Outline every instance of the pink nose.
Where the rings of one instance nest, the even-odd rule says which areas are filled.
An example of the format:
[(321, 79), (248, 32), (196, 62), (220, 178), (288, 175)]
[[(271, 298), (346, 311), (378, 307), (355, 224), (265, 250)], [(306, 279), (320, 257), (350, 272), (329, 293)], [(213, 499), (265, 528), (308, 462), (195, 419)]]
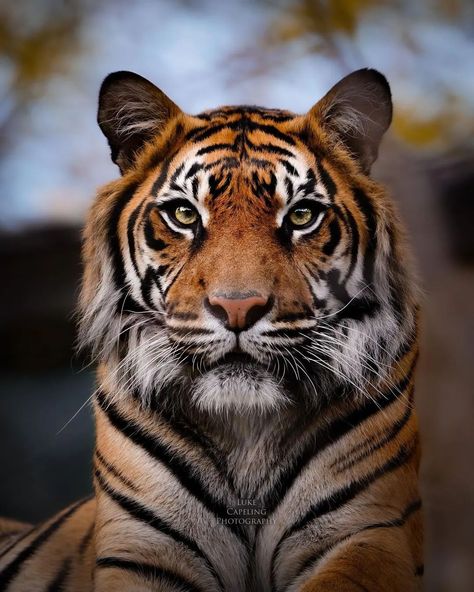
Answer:
[(270, 299), (257, 293), (247, 296), (244, 294), (235, 293), (228, 295), (215, 295), (208, 298), (208, 308), (210, 312), (230, 329), (235, 330), (241, 330), (249, 328), (265, 315), (269, 308)]

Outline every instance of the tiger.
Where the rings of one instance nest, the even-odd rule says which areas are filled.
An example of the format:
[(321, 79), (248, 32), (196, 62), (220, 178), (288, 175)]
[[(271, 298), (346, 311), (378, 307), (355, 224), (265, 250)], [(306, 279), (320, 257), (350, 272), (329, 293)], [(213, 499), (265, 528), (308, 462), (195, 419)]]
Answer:
[(226, 106), (189, 116), (149, 80), (128, 71), (113, 72), (102, 82), (97, 120), (122, 175), (99, 190), (85, 224), (83, 252), (84, 273), (79, 305), (79, 341), (97, 365), (97, 388), (92, 397), (96, 436), (93, 464), (94, 496), (77, 502), (38, 526), (1, 521), (0, 592), (72, 591), (253, 592), (409, 592), (422, 590), (422, 504), (418, 487), (420, 441), (414, 402), (414, 376), (419, 350), (420, 289), (397, 209), (386, 190), (371, 177), (371, 168), (392, 118), (391, 88), (381, 72), (365, 68), (344, 77), (304, 115), (250, 105)]

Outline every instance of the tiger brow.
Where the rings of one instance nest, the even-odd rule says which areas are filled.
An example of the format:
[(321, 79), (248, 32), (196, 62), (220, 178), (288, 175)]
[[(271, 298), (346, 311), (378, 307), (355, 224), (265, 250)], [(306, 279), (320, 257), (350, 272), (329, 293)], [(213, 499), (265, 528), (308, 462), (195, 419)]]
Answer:
[(216, 144), (212, 144), (208, 146), (205, 146), (201, 148), (197, 151), (196, 155), (200, 156), (209, 153), (216, 151), (223, 150), (231, 150), (236, 151), (236, 149), (234, 144), (226, 143), (220, 143)]

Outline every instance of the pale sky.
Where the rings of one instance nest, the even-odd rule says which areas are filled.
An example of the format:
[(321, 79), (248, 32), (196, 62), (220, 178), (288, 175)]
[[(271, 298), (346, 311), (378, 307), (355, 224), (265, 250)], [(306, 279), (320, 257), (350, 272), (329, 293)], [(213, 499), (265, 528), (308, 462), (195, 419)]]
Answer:
[[(97, 186), (117, 176), (118, 170), (110, 161), (106, 142), (96, 124), (96, 99), (101, 80), (112, 70), (133, 70), (152, 80), (186, 111), (195, 112), (222, 104), (246, 103), (285, 108), (299, 112), (305, 111), (343, 75), (332, 62), (321, 56), (305, 55), (303, 44), (284, 48), (275, 58), (276, 65), (258, 77), (245, 77), (238, 61), (230, 57), (256, 44), (273, 16), (269, 3), (208, 1), (195, 4), (135, 0), (122, 4), (104, 3), (104, 8), (91, 14), (81, 29), (82, 51), (72, 58), (69, 75), (52, 79), (44, 95), (22, 119), (15, 142), (0, 170), (0, 221), (2, 226), (12, 228), (43, 221), (81, 221)], [(435, 113), (439, 106), (436, 90), (440, 80), (446, 85), (456, 87), (470, 101), (474, 111), (474, 77), (466, 75), (466, 64), (474, 61), (474, 41), (464, 33), (447, 25), (433, 24), (429, 19), (413, 20), (391, 13), (378, 12), (366, 17), (356, 37), (357, 56), (347, 49), (346, 62), (354, 69), (365, 66), (374, 67), (385, 73), (391, 82), (395, 102), (412, 105), (421, 118)], [(418, 45), (416, 54), (400, 41), (410, 26)], [(3, 64), (0, 60), (0, 85)]]

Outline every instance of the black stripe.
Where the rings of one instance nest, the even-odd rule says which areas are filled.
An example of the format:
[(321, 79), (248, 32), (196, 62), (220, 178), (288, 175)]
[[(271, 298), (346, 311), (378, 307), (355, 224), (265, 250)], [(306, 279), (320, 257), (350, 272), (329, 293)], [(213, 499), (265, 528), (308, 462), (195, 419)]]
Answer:
[(403, 415), (394, 423), (389, 431), (377, 442), (364, 451), (363, 449), (369, 444), (365, 441), (355, 447), (345, 456), (344, 460), (339, 459), (334, 462), (331, 467), (337, 466), (337, 471), (340, 472), (352, 467), (358, 462), (368, 457), (394, 439), (400, 432), (407, 423), (412, 414), (412, 406), (414, 389), (412, 385), (408, 399), (407, 407)]
[[(163, 292), (163, 296), (166, 298), (167, 295), (170, 290), (179, 277), (186, 264), (186, 262), (181, 265), (181, 267), (175, 273), (173, 277), (168, 283)], [(195, 238), (194, 240), (196, 240), (197, 236), (197, 234)]]
[(298, 312), (283, 314), (277, 317), (274, 322), (276, 323), (281, 322), (292, 322), (300, 320), (311, 320), (313, 315), (311, 311), (308, 306), (308, 310), (300, 312)]
[(424, 575), (424, 565), (422, 564), (418, 566), (417, 566), (415, 570), (415, 576), (420, 577)]
[(214, 442), (203, 432), (202, 427), (196, 425), (189, 420), (184, 418), (181, 414), (175, 415), (172, 410), (166, 408), (162, 405), (158, 405), (157, 399), (154, 399), (155, 404), (153, 409), (167, 425), (169, 429), (173, 431), (183, 440), (195, 446), (199, 447), (220, 474), (226, 479), (229, 486), (235, 494), (237, 492), (233, 489), (232, 476), (227, 467), (227, 459), (225, 455), (218, 455), (219, 451)]
[(192, 192), (194, 200), (197, 202), (199, 201), (198, 197), (199, 187), (200, 182), (198, 177), (194, 177), (191, 184), (192, 188)]
[(116, 557), (102, 557), (97, 559), (96, 564), (98, 568), (114, 568), (132, 572), (147, 579), (156, 580), (160, 580), (169, 586), (178, 587), (181, 592), (202, 592), (202, 589), (197, 587), (172, 571), (163, 569), (151, 564), (140, 562), (131, 561)]
[(124, 485), (136, 492), (138, 488), (132, 481), (123, 475), (108, 461), (104, 457), (96, 447), (95, 454), (100, 463), (104, 466), (106, 470), (110, 473)]
[(279, 159), (279, 161), (285, 168), (288, 173), (289, 174), (296, 177), (300, 177), (296, 169), (285, 159)]
[(307, 558), (299, 568), (297, 573), (288, 585), (288, 587), (307, 570), (312, 571), (314, 568), (316, 563), (320, 561), (322, 558), (341, 544), (354, 537), (366, 531), (384, 528), (395, 528), (402, 527), (414, 513), (421, 509), (422, 503), (420, 499), (416, 499), (408, 505), (402, 513), (399, 518), (393, 520), (370, 524), (363, 527), (339, 539), (333, 543), (321, 549)]
[(75, 504), (58, 517), (46, 528), (25, 548), (0, 572), (0, 591), (4, 591), (17, 576), (24, 562), (32, 557), (40, 548), (62, 525), (72, 515), (84, 504), (90, 501), (90, 497)]
[(210, 127), (199, 127), (192, 130), (186, 135), (186, 140), (191, 140), (197, 143), (202, 141), (216, 134), (225, 129), (233, 129), (231, 130), (239, 129), (241, 124), (239, 119), (238, 121), (227, 122), (209, 126)]
[(146, 243), (149, 248), (153, 250), (160, 251), (164, 249), (169, 245), (161, 239), (155, 237), (155, 229), (153, 223), (151, 219), (151, 215), (155, 210), (159, 216), (159, 214), (157, 205), (154, 203), (149, 203), (145, 211), (144, 218), (144, 222), (143, 229)]
[(235, 151), (235, 147), (233, 144), (225, 143), (216, 143), (218, 144), (213, 144), (199, 149), (196, 154), (196, 156), (198, 156), (216, 151), (221, 150), (226, 150)]
[(288, 471), (279, 477), (278, 481), (264, 504), (267, 510), (267, 516), (271, 515), (282, 501), (287, 492), (309, 463), (328, 447), (375, 414), (384, 409), (397, 400), (399, 393), (403, 393), (411, 381), (416, 363), (416, 358), (407, 373), (394, 388), (389, 389), (385, 395), (377, 400), (370, 400), (344, 417), (333, 420), (322, 433), (318, 433), (314, 439), (302, 451)]
[(345, 277), (344, 280), (346, 283), (351, 276), (357, 262), (359, 246), (359, 233), (357, 225), (353, 215), (345, 206), (343, 206), (344, 212), (348, 221), (351, 233), (351, 262), (349, 268)]
[(420, 499), (417, 499), (409, 504), (398, 519), (390, 521), (381, 522), (368, 525), (362, 528), (359, 532), (364, 532), (364, 531), (382, 528), (387, 528), (398, 527), (403, 526), (410, 516), (422, 508), (422, 503)]
[[(183, 458), (163, 443), (146, 432), (142, 426), (131, 420), (122, 416), (111, 402), (107, 401), (104, 393), (100, 392), (95, 396), (99, 406), (108, 418), (112, 425), (125, 436), (157, 460), (166, 466), (185, 489), (205, 506), (210, 513), (221, 518), (228, 518), (227, 507), (212, 495), (195, 475), (195, 468), (187, 459)], [(225, 525), (245, 543), (247, 538), (242, 528), (238, 525)]]
[(185, 176), (185, 180), (187, 180), (198, 172), (204, 168), (204, 164), (196, 162), (191, 165)]
[(160, 264), (156, 269), (156, 275), (160, 278), (165, 276), (170, 266), (169, 264)]
[(170, 179), (170, 184), (175, 183), (176, 180), (182, 171), (183, 171), (185, 164), (183, 161), (175, 170), (171, 176)]
[(95, 522), (92, 522), (89, 527), (85, 534), (81, 540), (78, 547), (78, 554), (81, 555), (86, 551), (87, 547), (93, 536), (95, 528)]
[(128, 248), (134, 271), (139, 277), (139, 271), (137, 262), (136, 258), (135, 245), (135, 236), (134, 234), (136, 222), (141, 211), (144, 205), (144, 202), (141, 202), (134, 210), (130, 216), (127, 223), (127, 230)]
[(249, 138), (246, 138), (246, 144), (248, 148), (255, 152), (266, 152), (290, 158), (295, 156), (292, 152), (280, 146), (269, 143), (254, 144)]
[(233, 156), (225, 156), (206, 164), (204, 167), (205, 171), (208, 171), (216, 167), (221, 167), (222, 171), (223, 170), (235, 169), (240, 167), (240, 163), (239, 159)]
[(153, 197), (156, 197), (158, 193), (163, 186), (166, 180), (168, 173), (170, 165), (170, 160), (171, 159), (167, 158), (162, 162), (159, 174), (152, 187), (151, 193)]
[(287, 194), (287, 204), (291, 203), (293, 199), (295, 194), (294, 190), (294, 186), (293, 183), (289, 177), (285, 177), (285, 186)]
[(248, 119), (247, 123), (247, 127), (249, 131), (260, 131), (268, 135), (270, 135), (292, 146), (294, 146), (296, 143), (293, 137), (283, 132), (274, 126), (269, 124), (262, 124)]
[(102, 490), (126, 512), (133, 518), (148, 525), (159, 532), (165, 534), (176, 542), (184, 545), (202, 559), (213, 575), (218, 581), (222, 590), (223, 585), (214, 567), (206, 555), (195, 541), (171, 526), (165, 521), (149, 509), (136, 500), (122, 494), (111, 487), (104, 479), (100, 472), (96, 470), (95, 473), (98, 483)]
[(213, 200), (215, 200), (226, 191), (230, 184), (232, 179), (232, 176), (229, 172), (226, 176), (211, 174), (208, 179), (209, 188), (209, 192), (211, 195)]
[(396, 243), (395, 230), (393, 226), (390, 226), (387, 230), (389, 235), (390, 245), (390, 251), (388, 261), (388, 265), (391, 272), (389, 279), (389, 293), (390, 303), (394, 312), (395, 320), (401, 325), (402, 325), (406, 316), (406, 312), (407, 306), (404, 286), (405, 280), (405, 275), (401, 270), (401, 263), (396, 254)]
[(296, 116), (289, 112), (278, 109), (271, 109), (260, 107), (253, 105), (239, 105), (241, 106), (233, 107), (219, 108), (206, 113), (202, 113), (194, 116), (206, 120), (210, 120), (222, 117), (230, 117), (238, 115), (243, 116), (247, 114), (253, 114), (265, 120), (269, 120), (277, 122), (286, 122), (295, 118)]
[(334, 201), (334, 198), (337, 191), (337, 187), (333, 179), (324, 166), (321, 162), (317, 162), (316, 165), (317, 169), (321, 182), (327, 193), (331, 201)]
[(210, 329), (199, 327), (201, 328), (189, 327), (170, 327), (170, 331), (172, 331), (174, 335), (182, 336), (195, 335), (210, 335), (214, 334), (214, 331)]
[(156, 271), (152, 266), (148, 265), (140, 285), (141, 292), (143, 300), (150, 309), (155, 310), (156, 306), (152, 298), (152, 292), (154, 285), (158, 289), (159, 293), (163, 296), (162, 290)]
[(377, 243), (377, 224), (374, 209), (370, 199), (361, 188), (356, 187), (353, 191), (353, 195), (355, 200), (365, 219), (366, 229), (367, 227), (368, 240), (364, 256), (364, 277), (366, 284), (372, 284), (373, 280)]
[(268, 208), (272, 208), (272, 200), (275, 194), (277, 182), (275, 174), (271, 171), (268, 175), (268, 180), (263, 177), (267, 177), (267, 173), (260, 174), (261, 171), (254, 171), (252, 174), (252, 190), (258, 198), (263, 198), (265, 204)]
[(310, 196), (321, 195), (316, 190), (316, 178), (314, 172), (311, 168), (307, 170), (305, 182), (298, 185), (297, 190), (298, 194), (300, 191), (305, 197)]
[(170, 180), (169, 186), (169, 190), (170, 192), (174, 191), (185, 195), (186, 193), (186, 189), (183, 187), (174, 182), (171, 182)]
[(122, 254), (119, 232), (119, 223), (121, 215), (128, 202), (131, 200), (139, 184), (138, 181), (134, 181), (126, 186), (115, 200), (114, 205), (109, 215), (107, 235), (107, 242), (109, 246), (109, 251), (112, 261), (114, 282), (117, 289), (123, 292), (126, 281), (126, 276)]
[(34, 532), (39, 529), (41, 525), (35, 525), (35, 526), (27, 528), (25, 532), (19, 534), (21, 535), (16, 538), (5, 548), (4, 548), (0, 554), (0, 560), (11, 551), (16, 545), (20, 543)]
[(47, 588), (47, 592), (61, 592), (65, 589), (64, 586), (66, 580), (71, 570), (71, 558), (66, 558), (68, 559), (64, 560), (59, 571), (50, 584)]
[(208, 127), (203, 129), (199, 128), (190, 131), (187, 136), (187, 139), (196, 142), (201, 142), (207, 139), (225, 129), (237, 130), (238, 131), (242, 130), (242, 122), (245, 121), (246, 128), (250, 131), (260, 131), (292, 146), (296, 144), (295, 140), (288, 134), (286, 134), (273, 125), (256, 122), (243, 117), (234, 121), (229, 121)]
[(331, 256), (334, 252), (340, 241), (341, 237), (341, 232), (338, 219), (337, 218), (333, 218), (330, 223), (328, 229), (330, 236), (328, 241), (324, 244), (322, 248), (322, 252), (327, 256)]
[[(278, 337), (297, 338), (302, 339), (302, 328), (282, 328), (280, 329), (274, 329), (263, 331), (260, 336), (267, 337)], [(286, 319), (291, 318), (291, 320), (295, 320), (298, 318), (308, 318), (307, 314), (303, 313), (298, 314), (288, 315)]]
[[(303, 273), (303, 278), (310, 293), (312, 297), (313, 308), (320, 311), (325, 311), (326, 301), (318, 298), (310, 281), (305, 273)], [(313, 277), (310, 267), (307, 265), (305, 265), (306, 270), (311, 277)], [(318, 279), (317, 277), (314, 279)]]
[(272, 555), (271, 566), (272, 590), (275, 590), (275, 566), (281, 547), (287, 538), (306, 527), (309, 523), (328, 513), (334, 512), (352, 500), (359, 494), (364, 491), (377, 480), (404, 465), (413, 455), (416, 449), (417, 441), (410, 446), (402, 445), (397, 454), (391, 458), (371, 473), (334, 492), (330, 495), (311, 506), (309, 510), (296, 522), (291, 527), (287, 528), (276, 546)]
[(249, 164), (263, 169), (269, 169), (274, 167), (273, 163), (270, 161), (266, 159), (261, 158), (251, 157), (249, 162), (251, 163)]

